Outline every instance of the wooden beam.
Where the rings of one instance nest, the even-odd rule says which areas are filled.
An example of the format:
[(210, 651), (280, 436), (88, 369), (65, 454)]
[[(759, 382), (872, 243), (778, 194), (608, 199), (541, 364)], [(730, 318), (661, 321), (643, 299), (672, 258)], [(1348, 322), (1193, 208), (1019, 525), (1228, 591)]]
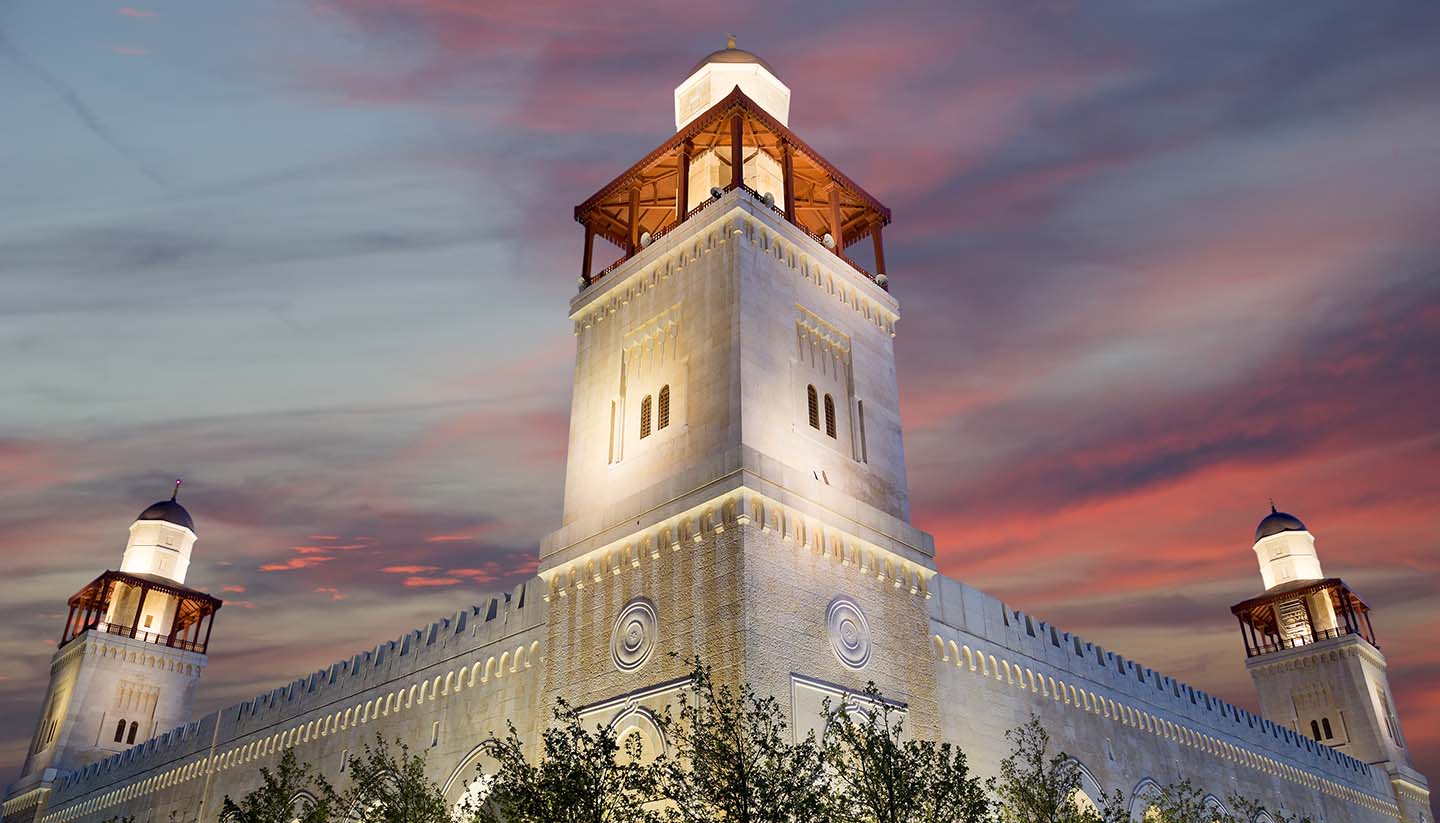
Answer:
[(873, 243), (876, 275), (882, 275), (886, 273), (886, 268), (884, 254), (882, 235), (882, 223), (876, 222), (871, 231)]
[(688, 186), (689, 182), (691, 153), (693, 149), (693, 143), (687, 140), (680, 146), (679, 165), (677, 175), (675, 206), (675, 221), (683, 220), (688, 210), (689, 191)]
[(844, 244), (843, 225), (841, 211), (839, 186), (833, 182), (829, 190), (830, 208), (830, 233), (834, 241), (834, 251), (838, 253), (843, 252)]
[(731, 124), (731, 187), (738, 188), (743, 185), (743, 116), (738, 112), (732, 115)]
[(626, 251), (627, 255), (633, 255), (638, 248), (639, 227), (638, 222), (638, 212), (640, 191), (638, 187), (630, 189), (628, 217)]
[(585, 225), (585, 231), (584, 248), (582, 260), (581, 278), (585, 285), (589, 285), (591, 281), (591, 277), (593, 254), (593, 244), (595, 233), (593, 226), (588, 221)]
[(793, 224), (796, 222), (795, 211), (795, 178), (793, 164), (793, 150), (789, 141), (782, 141), (782, 183), (784, 191), (783, 208), (787, 220)]

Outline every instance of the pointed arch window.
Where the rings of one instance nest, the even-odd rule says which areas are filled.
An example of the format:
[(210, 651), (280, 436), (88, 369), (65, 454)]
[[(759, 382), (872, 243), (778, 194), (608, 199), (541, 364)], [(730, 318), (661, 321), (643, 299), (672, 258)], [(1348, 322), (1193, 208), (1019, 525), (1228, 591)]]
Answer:
[(138, 721), (132, 721), (130, 724), (129, 732), (126, 739), (127, 744), (134, 744), (138, 730)]
[(669, 425), (670, 417), (670, 403), (671, 393), (668, 384), (661, 388), (658, 397), (657, 422), (656, 429), (664, 429)]
[(652, 422), (652, 396), (647, 395), (642, 400), (641, 407), (640, 438), (644, 438), (650, 435)]
[(833, 438), (837, 437), (835, 404), (831, 395), (826, 394), (824, 398), (825, 422), (825, 426), (826, 434)]
[(123, 718), (118, 721), (118, 722), (114, 736), (114, 742), (123, 742), (123, 740), (127, 724)]
[(812, 428), (819, 429), (819, 407), (817, 391), (813, 385), (807, 385), (808, 415), (809, 424)]

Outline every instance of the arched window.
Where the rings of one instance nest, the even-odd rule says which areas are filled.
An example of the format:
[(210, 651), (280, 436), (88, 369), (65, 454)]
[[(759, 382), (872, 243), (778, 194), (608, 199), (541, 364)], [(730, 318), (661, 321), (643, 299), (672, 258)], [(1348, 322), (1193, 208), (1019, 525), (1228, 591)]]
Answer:
[(138, 729), (138, 721), (132, 721), (130, 725), (129, 732), (126, 740), (127, 744), (133, 744), (135, 741)]
[(830, 437), (834, 438), (837, 436), (836, 424), (835, 405), (831, 395), (826, 394), (824, 400), (826, 432)]
[(1310, 725), (1312, 734), (1312, 738), (1318, 741), (1321, 737), (1320, 724), (1315, 720), (1311, 720)]
[(640, 438), (646, 438), (651, 432), (651, 427), (652, 397), (648, 395), (642, 400), (641, 407)]
[(668, 385), (664, 385), (661, 389), (658, 396), (657, 429), (663, 429), (667, 427), (669, 423), (670, 413), (670, 389)]
[(808, 416), (809, 424), (812, 428), (819, 429), (819, 408), (817, 391), (812, 384), (807, 387), (808, 411)]
[(1329, 740), (1334, 738), (1331, 724), (1328, 717), (1324, 717), (1321, 722), (1324, 734), (1324, 739)]
[(123, 719), (119, 719), (114, 736), (114, 742), (123, 742), (124, 735), (126, 728), (126, 721)]

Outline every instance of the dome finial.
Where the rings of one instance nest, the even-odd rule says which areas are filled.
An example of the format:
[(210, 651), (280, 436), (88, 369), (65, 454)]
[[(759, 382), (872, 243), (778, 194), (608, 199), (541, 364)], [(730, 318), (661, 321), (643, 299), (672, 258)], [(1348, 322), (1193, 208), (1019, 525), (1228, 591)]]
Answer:
[(173, 488), (171, 500), (174, 501), (177, 499), (178, 495), (182, 482), (182, 478), (177, 478), (175, 481), (174, 490)]
[(736, 37), (732, 34), (727, 34), (727, 48), (732, 49), (736, 48)]
[(1276, 504), (1271, 496), (1268, 500), (1269, 500), (1270, 510), (1272, 514), (1277, 513)]

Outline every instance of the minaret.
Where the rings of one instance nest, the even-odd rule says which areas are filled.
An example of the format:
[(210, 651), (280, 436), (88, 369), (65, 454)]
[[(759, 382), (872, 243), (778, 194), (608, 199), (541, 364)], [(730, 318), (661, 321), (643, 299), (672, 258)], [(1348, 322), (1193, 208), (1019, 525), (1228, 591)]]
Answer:
[(145, 508), (132, 524), (119, 571), (106, 571), (68, 599), (69, 616), (62, 627), (41, 714), (19, 780), (7, 791), (5, 820), (25, 819), (24, 810), (32, 806), (38, 814), (53, 782), (67, 773), (149, 739), (154, 734), (189, 721), (194, 690), (205, 664), (210, 630), (221, 600), (184, 585), (197, 532), (189, 512), (178, 502), (179, 480), (171, 497)]
[[(700, 59), (674, 90), (675, 133), (574, 209), (585, 235), (577, 293), (568, 306), (577, 344), (562, 525), (542, 541), (540, 569), (550, 605), (552, 684), (575, 705), (595, 705), (676, 677), (684, 666), (669, 656), (699, 654), (808, 715), (819, 717), (819, 683), (863, 686), (868, 679), (915, 705), (911, 729), (937, 721), (929, 659), (927, 585), (935, 572), (932, 539), (911, 525), (894, 355), (899, 306), (889, 291), (882, 237), (890, 211), (789, 128), (790, 92), (767, 61), (733, 43)], [(600, 259), (599, 239), (614, 245), (610, 260)]]
[(1406, 820), (1425, 820), (1428, 792), (1426, 781), (1413, 767), (1388, 680), (1386, 660), (1377, 641), (1368, 606), (1341, 578), (1324, 576), (1311, 531), (1296, 516), (1276, 510), (1273, 504), (1257, 527), (1253, 547), (1266, 591), (1231, 607), (1240, 624), (1249, 670), (1258, 692), (1263, 716), (1367, 763), (1379, 765), (1388, 772)]

